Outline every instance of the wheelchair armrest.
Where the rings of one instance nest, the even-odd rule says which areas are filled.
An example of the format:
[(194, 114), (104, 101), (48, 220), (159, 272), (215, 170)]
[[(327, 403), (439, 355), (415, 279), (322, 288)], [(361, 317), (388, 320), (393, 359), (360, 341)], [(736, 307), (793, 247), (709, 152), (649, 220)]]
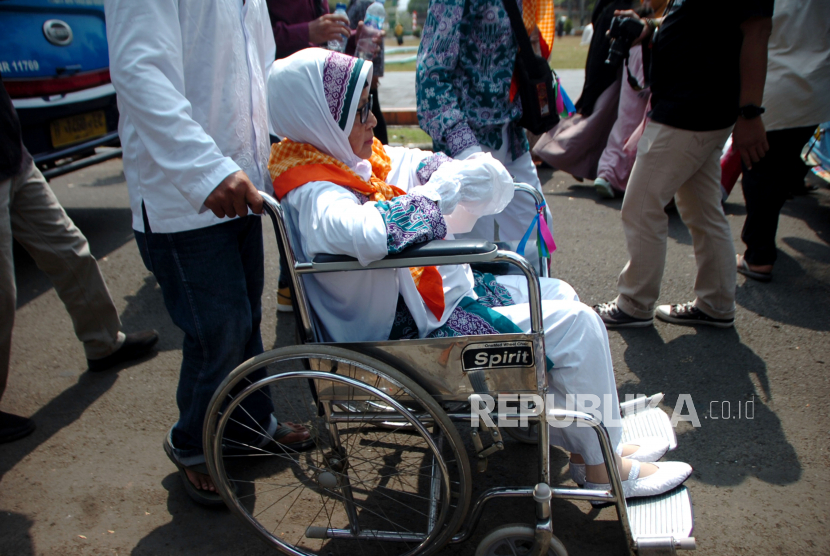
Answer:
[(397, 254), (390, 255), (365, 267), (360, 265), (355, 258), (344, 255), (318, 254), (311, 264), (299, 264), (297, 268), (299, 273), (306, 273), (377, 269), (382, 268), (398, 268), (416, 266), (427, 266), (486, 262), (491, 260), (497, 255), (498, 247), (490, 242), (474, 240), (435, 240), (430, 242), (412, 246)]

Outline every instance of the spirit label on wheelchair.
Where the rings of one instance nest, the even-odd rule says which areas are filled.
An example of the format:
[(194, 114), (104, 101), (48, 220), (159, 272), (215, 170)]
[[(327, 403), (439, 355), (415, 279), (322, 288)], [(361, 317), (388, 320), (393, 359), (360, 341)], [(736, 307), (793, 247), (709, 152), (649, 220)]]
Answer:
[(535, 362), (532, 341), (515, 341), (510, 342), (475, 343), (467, 345), (462, 352), (462, 368), (464, 372), (476, 370), (498, 368), (535, 367)]

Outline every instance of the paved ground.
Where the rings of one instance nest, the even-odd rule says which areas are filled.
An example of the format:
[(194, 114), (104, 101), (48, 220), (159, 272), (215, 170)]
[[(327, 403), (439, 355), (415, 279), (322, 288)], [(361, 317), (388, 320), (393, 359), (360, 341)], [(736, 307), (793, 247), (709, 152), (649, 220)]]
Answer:
[[(387, 71), (381, 80), (379, 94), (383, 108), (412, 108), (416, 107), (415, 84), (415, 71), (399, 72)], [(584, 69), (565, 69), (557, 71), (561, 84), (574, 102), (578, 99), (581, 92), (584, 80)]]
[[(1, 409), (35, 417), (39, 429), (30, 437), (0, 448), (0, 554), (6, 556), (94, 554), (181, 555), (268, 554), (273, 553), (224, 510), (210, 511), (195, 506), (186, 498), (174, 468), (160, 448), (164, 433), (176, 417), (174, 396), (182, 335), (168, 319), (156, 283), (143, 266), (132, 237), (126, 189), (119, 159), (55, 180), (53, 187), (71, 216), (89, 238), (128, 331), (154, 326), (162, 333), (158, 353), (134, 366), (103, 374), (90, 375), (66, 314), (49, 283), (23, 252), (15, 253), (20, 294), (12, 356), (12, 371)], [(609, 333), (620, 394), (665, 392), (668, 411), (683, 392), (692, 395), (702, 427), (679, 429), (679, 448), (671, 457), (693, 463), (696, 472), (688, 482), (695, 506), (699, 555), (827, 554), (830, 543), (830, 445), (827, 401), (830, 397), (830, 318), (830, 190), (793, 200), (784, 207), (779, 234), (781, 253), (773, 283), (761, 284), (738, 277), (738, 312), (735, 330), (690, 329), (658, 323), (654, 328)], [(556, 220), (555, 275), (572, 283), (587, 304), (613, 299), (615, 279), (626, 259), (619, 218), (620, 201), (598, 201), (590, 185), (579, 184), (566, 175), (544, 171), (541, 177)], [(573, 555), (622, 554), (622, 543), (613, 510), (592, 511), (586, 504), (554, 502), (556, 530)], [(691, 298), (694, 262), (688, 231), (674, 213), (670, 218), (670, 241), (661, 302), (682, 302)], [(493, 458), (487, 473), (475, 477), (476, 490), (497, 484), (528, 484), (527, 463), (535, 458), (532, 448), (510, 442), (508, 450)], [(275, 318), (276, 257), (269, 235), (263, 336), (267, 347), (293, 342), (293, 316)], [(529, 504), (509, 504), (487, 510), (474, 541), (496, 525), (530, 519)], [(739, 188), (726, 205), (737, 247), (745, 211)], [(554, 449), (554, 476), (566, 481), (565, 454)], [(472, 555), (475, 543), (447, 548), (445, 554)], [(738, 403), (754, 402), (754, 415), (738, 414)]]

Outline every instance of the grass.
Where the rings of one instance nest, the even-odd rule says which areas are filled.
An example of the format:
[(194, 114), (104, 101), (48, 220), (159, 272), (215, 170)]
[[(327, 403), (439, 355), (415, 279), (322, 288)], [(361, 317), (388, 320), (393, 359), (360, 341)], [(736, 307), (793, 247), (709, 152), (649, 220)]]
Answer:
[(589, 45), (580, 45), (581, 36), (565, 36), (560, 38), (556, 38), (553, 46), (550, 61), (550, 66), (556, 70), (565, 69), (585, 69)]
[[(550, 60), (550, 64), (555, 70), (566, 69), (584, 69), (586, 62), (588, 50), (588, 45), (580, 45), (581, 36), (566, 36), (555, 39)], [(399, 64), (391, 64), (387, 62), (385, 65), (385, 72), (400, 71), (415, 71), (416, 67), (416, 61)], [(396, 42), (387, 40), (385, 45), (388, 47), (396, 46)], [(416, 44), (414, 41), (407, 41), (404, 45), (409, 46)]]
[(423, 145), (429, 145), (431, 149), (432, 140), (429, 135), (418, 127), (404, 126), (387, 126), (387, 132), (390, 144), (408, 146), (412, 145), (416, 146)]

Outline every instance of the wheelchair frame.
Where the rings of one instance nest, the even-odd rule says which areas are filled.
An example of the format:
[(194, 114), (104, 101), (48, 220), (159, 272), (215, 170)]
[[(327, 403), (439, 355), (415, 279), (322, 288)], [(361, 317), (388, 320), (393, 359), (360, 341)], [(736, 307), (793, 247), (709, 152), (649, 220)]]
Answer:
[[(449, 421), (471, 421), (470, 413), (457, 410), (474, 393), (533, 393), (544, 399), (548, 391), (540, 288), (537, 271), (523, 257), (484, 241), (436, 241), (416, 246), (363, 267), (352, 257), (320, 254), (311, 262), (296, 262), (280, 202), (263, 193), (265, 209), (273, 223), (281, 256), (287, 259), (300, 343), (292, 357), (306, 356), (311, 368), (288, 375), (322, 384), (321, 380), (361, 389), (367, 397), (375, 396), (395, 410), (392, 416), (354, 410), (335, 412), (337, 386), (315, 390), (315, 400), (321, 407), (328, 403), (325, 415), (330, 427), (340, 420), (375, 422), (383, 419), (388, 427), (406, 425), (428, 439), (430, 434), (425, 427), (438, 419), (427, 411), (419, 414), (398, 400), (384, 394), (383, 388), (359, 381), (360, 368), (332, 378), (331, 372), (338, 372), (337, 358), (329, 368), (313, 369), (315, 349), (344, 348), (389, 365), (424, 389), (433, 400), (442, 404)], [(531, 333), (521, 334), (332, 344), (320, 342), (301, 276), (320, 273), (413, 267), (466, 263), (507, 263), (518, 268), (527, 280), (531, 318)], [(630, 524), (629, 513), (609, 436), (602, 423), (587, 413), (543, 407), (531, 413), (491, 411), (492, 420), (528, 418), (538, 431), (537, 484), (526, 487), (493, 487), (480, 494), (454, 531), (441, 533), (439, 523), (422, 541), (412, 554), (434, 553), (447, 542), (458, 543), (469, 540), (488, 502), (508, 498), (533, 498), (536, 511), (532, 545), (526, 554), (568, 554), (553, 533), (551, 498), (611, 503), (615, 506), (629, 554), (673, 554), (675, 549), (695, 548), (690, 526), (680, 535), (635, 535)], [(593, 428), (598, 437), (611, 487), (608, 491), (551, 487), (548, 418), (577, 421)], [(206, 417), (204, 436), (206, 463), (219, 492), (230, 508), (241, 510), (223, 466), (223, 441), (220, 437), (230, 415), (242, 402), (243, 394), (232, 393), (247, 370), (261, 367), (292, 348), (282, 348), (261, 354), (234, 371), (216, 393)], [(457, 357), (470, 345), (517, 342), (532, 346), (533, 366), (519, 368), (464, 370)], [(351, 528), (342, 530), (309, 527), (305, 535), (310, 538), (384, 538), (383, 531), (361, 532), (357, 526), (355, 508), (346, 508)], [(480, 469), (486, 466), (487, 457), (504, 447), (499, 429), (482, 426), (494, 442), (485, 448), (479, 429), (471, 429)], [(430, 520), (449, 502), (449, 485), (444, 462), (438, 461), (439, 473), (446, 484), (430, 487)], [(288, 545), (252, 521), (259, 534), (286, 554), (306, 554), (299, 547)], [(275, 382), (270, 376), (248, 386), (245, 392)], [(530, 186), (520, 185), (516, 188), (533, 194), (539, 204), (540, 193)], [(413, 399), (418, 407), (431, 407), (431, 401)], [(439, 502), (434, 497), (443, 487), (448, 494)], [(426, 440), (435, 457), (441, 460), (440, 452)], [(389, 540), (401, 540), (400, 533), (389, 533)], [(343, 494), (343, 505), (348, 506), (348, 494)], [(547, 274), (547, 265), (542, 261), (542, 274)], [(441, 536), (440, 546), (433, 543)]]

